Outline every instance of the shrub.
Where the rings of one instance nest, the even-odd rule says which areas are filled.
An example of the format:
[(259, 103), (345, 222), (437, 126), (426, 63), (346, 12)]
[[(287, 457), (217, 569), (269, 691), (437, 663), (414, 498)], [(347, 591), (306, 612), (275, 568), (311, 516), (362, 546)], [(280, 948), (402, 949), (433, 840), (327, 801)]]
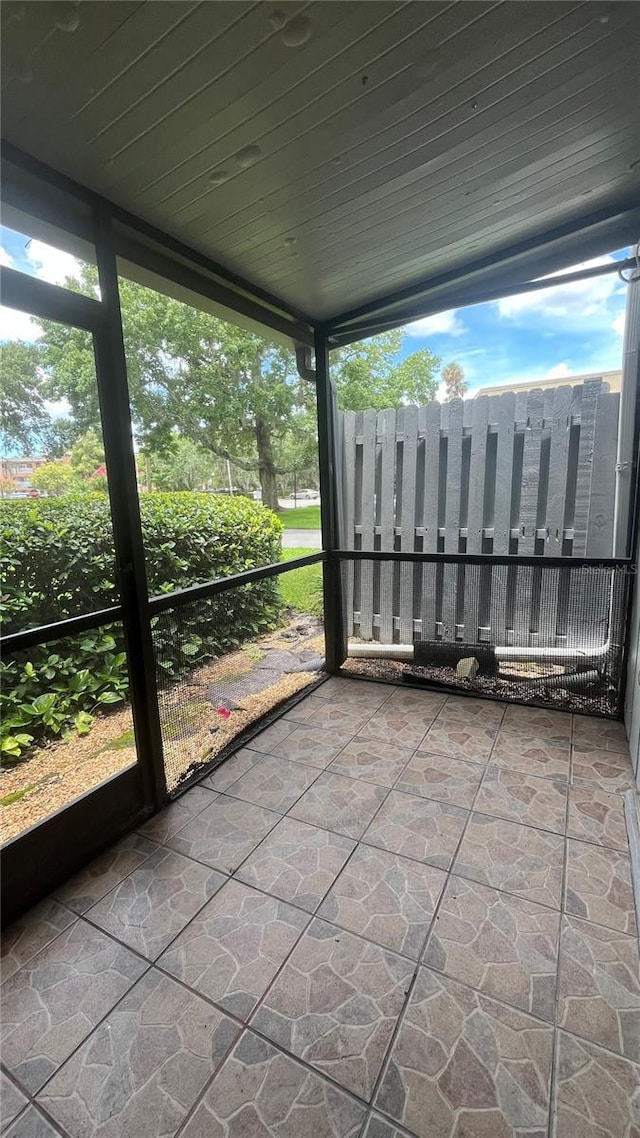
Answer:
[[(114, 605), (119, 600), (108, 500), (97, 494), (76, 497), (3, 502), (1, 508), (0, 588), (3, 595), (3, 634)], [(149, 593), (154, 596), (279, 560), (281, 524), (272, 512), (248, 499), (189, 493), (146, 494), (140, 499)], [(2, 751), (11, 758), (17, 757), (36, 739), (74, 728), (87, 731), (95, 708), (122, 701), (127, 695), (127, 675), (122, 632), (116, 625), (55, 644), (47, 644), (15, 655), (1, 665), (3, 715)], [(233, 648), (277, 623), (280, 597), (274, 580), (268, 580), (189, 605), (153, 619), (159, 677), (178, 677), (195, 662), (199, 664)]]

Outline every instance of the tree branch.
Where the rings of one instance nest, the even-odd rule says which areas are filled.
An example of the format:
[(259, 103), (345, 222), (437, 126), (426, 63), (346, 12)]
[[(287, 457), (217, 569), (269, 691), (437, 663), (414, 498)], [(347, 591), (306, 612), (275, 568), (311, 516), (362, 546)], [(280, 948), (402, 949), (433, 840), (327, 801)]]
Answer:
[[(251, 462), (237, 458), (225, 450), (209, 445), (207, 447), (215, 456), (227, 461), (243, 470), (250, 472), (260, 469), (260, 464), (258, 460)], [(284, 475), (291, 472), (284, 468), (274, 466), (273, 468), (276, 474)]]

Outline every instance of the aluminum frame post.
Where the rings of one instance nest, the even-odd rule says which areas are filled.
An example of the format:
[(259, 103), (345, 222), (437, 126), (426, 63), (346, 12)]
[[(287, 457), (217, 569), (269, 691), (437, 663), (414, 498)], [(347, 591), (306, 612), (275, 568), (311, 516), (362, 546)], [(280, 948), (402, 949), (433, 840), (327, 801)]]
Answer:
[(326, 669), (332, 673), (337, 672), (347, 656), (347, 646), (343, 615), (342, 581), (340, 563), (333, 553), (339, 548), (337, 486), (337, 465), (338, 461), (333, 403), (329, 373), (329, 352), (327, 331), (321, 326), (315, 329), (316, 396), (317, 400), (318, 446), (321, 504), (322, 545), (328, 556), (323, 568), (323, 585)]

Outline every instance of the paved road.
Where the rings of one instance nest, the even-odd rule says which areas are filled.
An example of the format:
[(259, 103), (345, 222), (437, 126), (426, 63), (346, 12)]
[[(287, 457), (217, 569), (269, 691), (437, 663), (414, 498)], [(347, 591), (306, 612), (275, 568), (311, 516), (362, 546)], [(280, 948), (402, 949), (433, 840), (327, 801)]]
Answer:
[(321, 533), (319, 530), (299, 529), (287, 529), (283, 531), (282, 540), (282, 546), (286, 549), (298, 548), (311, 549), (321, 549)]

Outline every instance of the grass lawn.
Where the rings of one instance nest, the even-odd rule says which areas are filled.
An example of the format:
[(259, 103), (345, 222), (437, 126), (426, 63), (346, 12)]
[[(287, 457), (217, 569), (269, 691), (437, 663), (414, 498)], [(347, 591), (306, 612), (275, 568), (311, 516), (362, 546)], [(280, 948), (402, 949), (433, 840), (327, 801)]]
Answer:
[[(322, 616), (322, 562), (315, 564), (309, 565), (282, 575), (278, 578), (280, 591), (284, 604), (289, 608), (297, 612), (310, 614), (316, 616)], [(282, 550), (281, 560), (284, 561), (317, 551), (303, 548)]]
[[(294, 508), (278, 512), (278, 516), (282, 522), (285, 529), (306, 529), (319, 530), (321, 525), (320, 520), (320, 507), (316, 505)], [(303, 552), (310, 552), (306, 550)]]

